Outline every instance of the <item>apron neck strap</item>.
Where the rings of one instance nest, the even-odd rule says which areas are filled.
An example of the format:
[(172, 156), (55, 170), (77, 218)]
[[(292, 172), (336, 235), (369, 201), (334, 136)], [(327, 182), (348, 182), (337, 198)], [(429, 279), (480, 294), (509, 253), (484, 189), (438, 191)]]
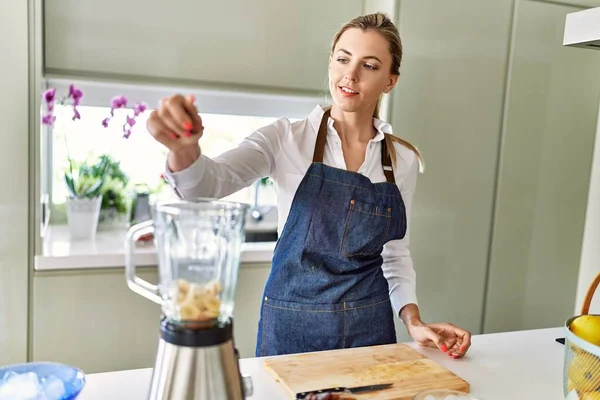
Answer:
[[(387, 143), (388, 139), (387, 138), (388, 134), (384, 134), (384, 138), (382, 141), (381, 149), (382, 153), (381, 157), (382, 161), (382, 165), (387, 182), (390, 183), (395, 184), (395, 180), (390, 153), (387, 148)], [(392, 147), (393, 151), (395, 149)]]
[[(313, 155), (313, 163), (322, 163), (323, 161), (327, 135), (327, 126), (330, 113), (330, 109), (327, 109), (322, 118), (317, 135), (315, 147)], [(388, 183), (395, 184), (395, 180), (392, 165), (390, 154), (387, 150), (387, 139), (383, 138), (381, 147), (382, 155), (382, 164), (385, 176)]]
[(322, 118), (319, 128), (316, 141), (313, 157), (313, 163), (322, 163), (323, 161), (325, 147), (327, 135), (327, 126), (330, 113), (329, 109), (325, 111), (325, 112)]

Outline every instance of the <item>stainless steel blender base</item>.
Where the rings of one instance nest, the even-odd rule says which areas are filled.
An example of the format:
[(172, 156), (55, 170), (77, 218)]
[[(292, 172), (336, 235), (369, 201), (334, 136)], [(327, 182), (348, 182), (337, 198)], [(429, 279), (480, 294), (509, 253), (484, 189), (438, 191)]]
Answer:
[[(231, 340), (215, 346), (199, 347), (178, 346), (167, 342), (160, 338), (157, 356), (153, 372), (148, 400), (242, 400), (251, 395), (251, 382), (245, 379), (243, 384), (239, 369), (238, 358)], [(243, 386), (247, 386), (244, 391)]]

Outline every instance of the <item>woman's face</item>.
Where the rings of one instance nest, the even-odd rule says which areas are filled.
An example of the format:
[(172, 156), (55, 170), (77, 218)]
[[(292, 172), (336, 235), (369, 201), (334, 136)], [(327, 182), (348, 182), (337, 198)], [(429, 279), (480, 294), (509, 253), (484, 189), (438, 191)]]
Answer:
[(394, 86), (398, 79), (398, 75), (392, 74), (391, 69), (392, 59), (387, 40), (381, 35), (373, 30), (364, 32), (360, 29), (352, 28), (345, 31), (336, 44), (329, 61), (329, 80), (330, 88), (335, 104), (346, 112), (355, 112), (361, 110), (374, 108), (382, 92), (388, 93)]

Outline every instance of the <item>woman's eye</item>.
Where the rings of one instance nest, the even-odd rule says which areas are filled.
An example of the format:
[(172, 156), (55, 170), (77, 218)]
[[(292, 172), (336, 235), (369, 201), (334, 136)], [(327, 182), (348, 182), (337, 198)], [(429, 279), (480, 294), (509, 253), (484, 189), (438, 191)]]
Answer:
[(346, 63), (347, 61), (347, 59), (345, 58), (338, 58), (337, 61), (341, 63)]
[(376, 70), (377, 68), (377, 67), (371, 64), (364, 64), (364, 65), (367, 69)]

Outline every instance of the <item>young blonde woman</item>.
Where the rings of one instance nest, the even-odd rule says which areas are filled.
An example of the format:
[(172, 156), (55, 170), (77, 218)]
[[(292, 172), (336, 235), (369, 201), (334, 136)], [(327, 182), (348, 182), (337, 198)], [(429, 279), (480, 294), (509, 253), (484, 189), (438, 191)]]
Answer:
[(412, 145), (392, 135), (392, 126), (377, 118), (380, 96), (392, 90), (398, 81), (403, 48), (397, 29), (385, 15), (377, 13), (358, 17), (345, 24), (334, 38), (329, 59), (329, 87), (333, 102), (331, 107), (317, 106), (305, 119), (292, 123), (283, 118), (251, 134), (238, 147), (211, 159), (202, 154), (198, 143), (204, 129), (192, 96), (176, 95), (165, 99), (148, 120), (147, 127), (154, 138), (169, 149), (166, 178), (181, 198), (209, 197), (222, 198), (250, 185), (261, 177), (271, 176), (278, 188), (279, 240), (274, 251), (271, 272), (265, 287), (258, 330), (256, 356), (263, 356), (395, 343), (394, 312), (398, 313), (411, 337), (421, 345), (436, 347), (456, 358), (463, 357), (470, 345), (470, 333), (449, 323), (424, 323), (420, 317), (415, 288), (415, 274), (409, 250), (409, 218), (421, 156)]

